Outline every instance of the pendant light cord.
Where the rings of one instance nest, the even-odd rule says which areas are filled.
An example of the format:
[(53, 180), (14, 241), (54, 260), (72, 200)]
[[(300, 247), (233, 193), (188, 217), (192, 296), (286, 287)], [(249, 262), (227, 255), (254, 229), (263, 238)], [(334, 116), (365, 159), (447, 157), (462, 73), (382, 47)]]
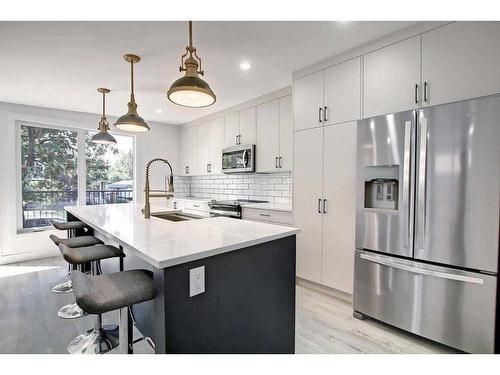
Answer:
[(105, 115), (105, 92), (101, 93), (103, 94), (103, 118), (107, 117)]
[(131, 101), (134, 102), (134, 71), (133, 67), (134, 63), (135, 62), (131, 61)]
[(192, 48), (193, 50), (192, 41), (192, 21), (189, 21), (189, 48), (192, 55)]

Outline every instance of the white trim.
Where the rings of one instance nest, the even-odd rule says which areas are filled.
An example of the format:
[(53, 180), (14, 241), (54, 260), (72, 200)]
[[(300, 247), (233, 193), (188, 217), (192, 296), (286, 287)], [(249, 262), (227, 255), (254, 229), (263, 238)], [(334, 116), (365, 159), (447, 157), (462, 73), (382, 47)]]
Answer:
[(77, 197), (77, 201), (79, 205), (86, 205), (86, 156), (85, 141), (86, 131), (82, 129), (78, 129), (77, 134)]

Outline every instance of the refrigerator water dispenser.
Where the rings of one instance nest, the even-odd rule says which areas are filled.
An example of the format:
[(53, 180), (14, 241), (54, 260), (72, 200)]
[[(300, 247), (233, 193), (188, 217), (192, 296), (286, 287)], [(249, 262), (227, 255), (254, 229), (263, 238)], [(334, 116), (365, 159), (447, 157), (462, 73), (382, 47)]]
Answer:
[(394, 210), (398, 210), (398, 203), (399, 183), (398, 179), (399, 175), (399, 166), (375, 166), (365, 167), (365, 208), (373, 209)]

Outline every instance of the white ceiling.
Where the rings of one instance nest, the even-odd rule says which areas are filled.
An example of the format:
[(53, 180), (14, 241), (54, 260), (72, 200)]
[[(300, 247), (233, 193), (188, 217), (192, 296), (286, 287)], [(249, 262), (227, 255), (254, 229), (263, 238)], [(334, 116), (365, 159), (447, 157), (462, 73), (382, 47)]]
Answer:
[[(95, 113), (101, 111), (101, 98), (95, 88), (104, 87), (111, 89), (107, 109), (108, 114), (119, 116), (126, 112), (129, 93), (129, 66), (121, 56), (126, 53), (134, 53), (143, 57), (135, 70), (136, 99), (139, 115), (150, 121), (180, 124), (290, 85), (292, 72), (317, 61), (339, 53), (394, 31), (407, 27), (412, 22), (193, 22), (193, 42), (202, 60), (205, 77), (217, 96), (217, 104), (206, 109), (188, 109), (172, 105), (166, 98), (166, 92), (173, 81), (181, 76), (178, 70), (181, 55), (187, 43), (187, 22), (0, 22), (0, 101)], [(251, 62), (252, 68), (248, 71), (241, 71), (238, 64), (244, 60)]]

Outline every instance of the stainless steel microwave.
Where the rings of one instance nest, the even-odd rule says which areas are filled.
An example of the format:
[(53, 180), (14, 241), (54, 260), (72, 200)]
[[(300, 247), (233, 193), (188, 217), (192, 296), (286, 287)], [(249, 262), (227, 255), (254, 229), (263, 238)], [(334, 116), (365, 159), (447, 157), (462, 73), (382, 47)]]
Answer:
[(234, 173), (255, 172), (255, 145), (238, 145), (233, 147), (222, 149), (222, 173)]

